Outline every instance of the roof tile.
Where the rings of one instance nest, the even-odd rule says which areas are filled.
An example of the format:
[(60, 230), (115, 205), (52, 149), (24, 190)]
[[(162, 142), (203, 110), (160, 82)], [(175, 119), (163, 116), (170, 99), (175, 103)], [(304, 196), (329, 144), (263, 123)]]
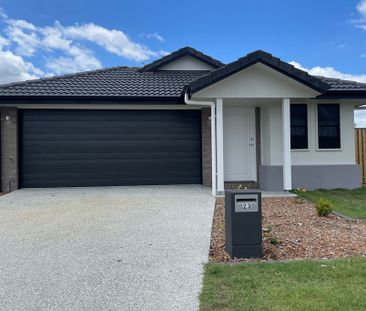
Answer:
[(180, 97), (183, 89), (185, 85), (203, 75), (207, 74), (207, 71), (167, 71), (145, 72), (139, 72), (137, 68), (118, 67), (58, 77), (41, 79), (9, 84), (0, 86), (0, 96), (33, 96), (76, 97), (81, 96), (98, 97)]
[(366, 91), (366, 83), (362, 83), (354, 81), (338, 79), (336, 78), (332, 78), (317, 76), (315, 77), (324, 82), (326, 82), (329, 86), (328, 92), (329, 91)]
[(212, 71), (141, 71), (137, 68), (123, 67), (116, 67), (56, 77), (13, 83), (0, 86), (0, 97), (30, 97), (93, 97), (98, 98), (109, 97), (124, 98), (122, 97), (180, 98), (184, 89), (189, 86), (193, 89), (218, 81), (220, 77), (225, 76), (255, 62), (258, 57), (271, 60), (270, 65), (278, 67), (292, 75), (296, 75), (300, 79), (327, 90), (326, 92), (347, 92), (366, 93), (366, 83), (338, 79), (325, 77), (313, 76), (296, 68), (265, 52), (257, 51), (246, 56), (233, 63)]

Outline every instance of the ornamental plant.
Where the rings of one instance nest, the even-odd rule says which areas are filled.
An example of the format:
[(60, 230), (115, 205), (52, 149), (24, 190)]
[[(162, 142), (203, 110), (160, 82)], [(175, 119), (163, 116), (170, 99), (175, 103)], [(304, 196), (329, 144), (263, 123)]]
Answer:
[(327, 216), (333, 211), (333, 207), (332, 203), (328, 200), (323, 198), (320, 198), (316, 203), (315, 208), (316, 206), (317, 215), (320, 216)]

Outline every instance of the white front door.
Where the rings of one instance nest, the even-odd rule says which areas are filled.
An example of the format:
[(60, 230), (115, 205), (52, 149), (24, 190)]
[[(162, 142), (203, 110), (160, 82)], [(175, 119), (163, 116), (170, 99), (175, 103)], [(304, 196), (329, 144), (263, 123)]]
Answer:
[(224, 124), (224, 180), (233, 182), (238, 181), (256, 181), (256, 152), (255, 129), (255, 108), (241, 107), (224, 107), (224, 114), (223, 118)]

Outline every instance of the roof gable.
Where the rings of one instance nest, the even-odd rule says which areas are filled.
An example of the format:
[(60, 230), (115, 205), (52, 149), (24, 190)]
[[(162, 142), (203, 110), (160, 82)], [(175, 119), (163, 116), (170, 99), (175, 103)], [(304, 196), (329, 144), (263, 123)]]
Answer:
[(212, 68), (207, 69), (216, 69), (225, 65), (217, 60), (194, 49), (190, 47), (184, 47), (147, 65), (141, 68), (139, 72), (153, 71), (160, 70), (179, 59), (186, 57), (189, 57), (199, 61), (200, 62), (207, 65)]
[(313, 98), (319, 96), (321, 93), (263, 64), (259, 62), (244, 69), (200, 90), (192, 95), (195, 98)]
[(190, 83), (187, 87), (188, 93), (193, 94), (232, 75), (257, 63), (261, 63), (293, 79), (321, 93), (325, 92), (329, 89), (329, 84), (316, 77), (310, 75), (306, 72), (296, 68), (292, 65), (285, 62), (278, 58), (274, 57), (270, 54), (260, 50), (251, 53), (233, 62), (215, 70), (200, 78)]
[(200, 70), (211, 71), (215, 69), (217, 69), (216, 68), (212, 66), (197, 59), (187, 55), (188, 56), (183, 56), (160, 67), (159, 70), (177, 70), (181, 71), (194, 70)]

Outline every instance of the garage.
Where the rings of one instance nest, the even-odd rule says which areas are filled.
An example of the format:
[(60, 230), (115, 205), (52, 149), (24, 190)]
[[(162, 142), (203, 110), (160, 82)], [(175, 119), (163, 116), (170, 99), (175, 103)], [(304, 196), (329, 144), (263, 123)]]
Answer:
[(19, 179), (21, 187), (56, 187), (101, 186), (172, 184), (198, 184), (202, 182), (201, 157), (201, 111), (197, 110), (20, 110), (19, 115)]

